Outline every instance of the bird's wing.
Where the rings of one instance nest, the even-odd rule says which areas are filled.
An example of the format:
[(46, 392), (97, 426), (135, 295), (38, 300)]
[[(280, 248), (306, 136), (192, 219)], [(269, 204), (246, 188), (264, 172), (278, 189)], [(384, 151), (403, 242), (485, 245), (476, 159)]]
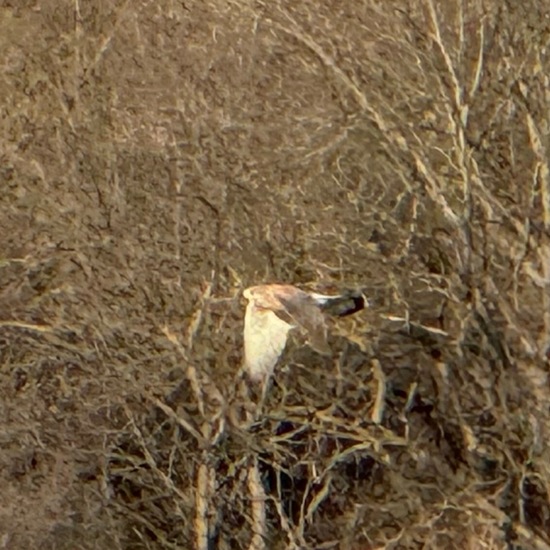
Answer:
[(291, 295), (283, 295), (278, 297), (281, 304), (296, 323), (298, 324), (307, 332), (310, 345), (319, 352), (325, 354), (331, 352), (327, 342), (327, 329), (324, 317), (317, 303), (310, 295), (305, 292), (299, 290)]
[(251, 299), (246, 308), (244, 327), (244, 336), (245, 368), (252, 380), (259, 381), (267, 379), (272, 373), (277, 362), (285, 347), (288, 332), (294, 326), (281, 319), (271, 310), (257, 307)]
[(322, 311), (330, 315), (342, 317), (355, 313), (369, 306), (367, 299), (361, 291), (347, 291), (340, 295), (336, 296), (329, 296), (312, 293), (311, 296), (319, 305)]

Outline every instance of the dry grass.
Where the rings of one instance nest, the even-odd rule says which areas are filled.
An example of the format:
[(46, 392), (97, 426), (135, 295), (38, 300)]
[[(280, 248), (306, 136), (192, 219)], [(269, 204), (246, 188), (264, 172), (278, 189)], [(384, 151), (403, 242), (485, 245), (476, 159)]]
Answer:
[[(2, 394), (0, 548), (110, 548), (285, 549), (550, 548), (550, 427), (548, 374), (550, 327), (549, 20), (543, 2), (440, 1), (338, 2), (245, 1), (25, 2), (20, 8), (2, 7), (0, 39), (3, 47), (0, 228), (0, 387)], [(260, 419), (251, 424), (254, 393), (240, 377), (243, 287), (265, 281), (281, 281), (319, 288), (366, 287), (373, 308), (333, 327), (333, 358), (323, 358), (298, 343), (289, 346)]]

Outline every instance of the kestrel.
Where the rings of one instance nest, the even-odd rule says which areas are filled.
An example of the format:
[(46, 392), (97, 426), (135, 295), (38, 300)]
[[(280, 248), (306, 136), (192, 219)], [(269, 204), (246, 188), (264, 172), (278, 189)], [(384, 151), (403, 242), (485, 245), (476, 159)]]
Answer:
[(288, 332), (297, 327), (306, 335), (309, 345), (321, 354), (328, 354), (330, 350), (327, 341), (327, 329), (324, 316), (324, 312), (338, 316), (345, 316), (360, 310), (368, 305), (366, 298), (359, 292), (349, 292), (336, 296), (329, 296), (303, 291), (291, 285), (271, 284), (250, 287), (244, 290), (243, 296), (248, 300), (244, 324), (244, 368), (252, 381), (265, 382), (269, 379), (279, 358), (285, 348)]

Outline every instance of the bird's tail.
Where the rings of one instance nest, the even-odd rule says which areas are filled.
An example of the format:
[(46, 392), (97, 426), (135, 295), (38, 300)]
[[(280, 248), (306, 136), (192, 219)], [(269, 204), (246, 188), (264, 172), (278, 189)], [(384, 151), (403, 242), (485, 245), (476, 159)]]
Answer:
[(368, 301), (362, 292), (358, 291), (347, 291), (338, 296), (328, 296), (316, 294), (312, 295), (319, 305), (322, 311), (330, 315), (342, 317), (350, 315), (369, 306)]

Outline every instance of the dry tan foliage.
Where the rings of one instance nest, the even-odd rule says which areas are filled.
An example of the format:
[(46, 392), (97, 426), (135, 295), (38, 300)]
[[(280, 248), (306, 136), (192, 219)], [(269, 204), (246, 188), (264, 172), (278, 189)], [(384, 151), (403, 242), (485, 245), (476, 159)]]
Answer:
[[(548, 375), (550, 352), (550, 21), (544, 1), (480, 0), (300, 1), (283, 0), (37, 1), (3, 3), (0, 38), (2, 49), (0, 163), (0, 387), (2, 392), (0, 548), (13, 549), (410, 549), (550, 549), (550, 411)], [(288, 346), (260, 415), (255, 407), (256, 396), (241, 376), (243, 287), (276, 280), (319, 290), (366, 289), (373, 307), (332, 327), (332, 357), (322, 357), (295, 341)]]

